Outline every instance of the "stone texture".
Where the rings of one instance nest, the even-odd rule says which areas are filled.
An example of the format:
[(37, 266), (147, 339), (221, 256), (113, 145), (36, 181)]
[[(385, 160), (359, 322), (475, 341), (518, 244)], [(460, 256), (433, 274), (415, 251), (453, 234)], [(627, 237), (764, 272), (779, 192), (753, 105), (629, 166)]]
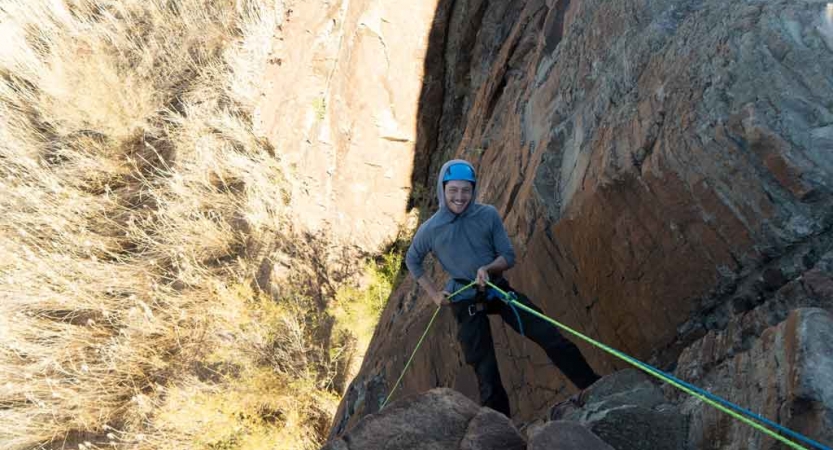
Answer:
[(581, 395), (581, 402), (586, 405), (595, 404), (600, 404), (607, 408), (611, 408), (626, 405), (640, 406), (646, 408), (654, 408), (665, 401), (662, 392), (656, 385), (656, 381), (637, 369), (626, 369), (612, 374), (603, 378), (587, 389)]
[(305, 232), (326, 233), (339, 245), (355, 245), (366, 251), (374, 251), (393, 240), (406, 221), (416, 140), (419, 101), (426, 79), (424, 64), (437, 1), (393, 2), (379, 0), (288, 1), (291, 13), (275, 35), (270, 65), (263, 77), (263, 90), (256, 117), (256, 125), (276, 149), (292, 194), (286, 209), (296, 228)]
[(550, 417), (554, 420), (565, 420), (580, 423), (616, 450), (637, 450), (662, 449), (673, 450), (684, 448), (686, 440), (686, 418), (671, 405), (666, 402), (661, 390), (647, 376), (634, 369), (627, 369), (603, 378), (586, 390), (567, 408), (557, 406), (551, 410)]
[(487, 408), (480, 408), (460, 393), (449, 389), (435, 389), (422, 394), (392, 403), (382, 412), (367, 416), (346, 434), (327, 443), (321, 450), (371, 450), (394, 449), (435, 450), (526, 450), (526, 443), (506, 417)]
[[(723, 333), (711, 333), (692, 345), (681, 357), (677, 372), (678, 376), (713, 393), (829, 446), (833, 444), (833, 338), (833, 316), (829, 311), (817, 308), (803, 308), (794, 311), (781, 323), (764, 329), (749, 348), (741, 351), (724, 344)], [(680, 410), (690, 416), (689, 440), (694, 449), (770, 449), (781, 448), (776, 441), (708, 406), (686, 396)]]
[(595, 410), (616, 408), (622, 406), (638, 406), (649, 409), (654, 408), (666, 401), (662, 392), (647, 375), (637, 369), (625, 369), (604, 377), (581, 393), (555, 405), (551, 408), (548, 416), (550, 420), (582, 420)]
[(460, 450), (485, 450), (490, 449), (523, 450), (527, 448), (526, 442), (506, 416), (491, 409), (483, 407), (470, 423), (465, 435), (460, 444)]
[(676, 450), (685, 448), (686, 442), (686, 418), (676, 410), (668, 406), (664, 409), (649, 409), (639, 406), (625, 405), (596, 413), (588, 417), (584, 423), (591, 431), (617, 450)]
[[(691, 350), (707, 355), (700, 370), (716, 367), (739, 352), (771, 341), (763, 331), (783, 320), (794, 307), (815, 306), (830, 309), (831, 284), (826, 256), (833, 248), (833, 153), (828, 145), (833, 117), (833, 55), (817, 28), (826, 2), (683, 0), (556, 0), (458, 0), (439, 3), (429, 50), (430, 98), (442, 101), (421, 104), (413, 181), (430, 187), (436, 171), (448, 157), (471, 159), (480, 173), (479, 193), (501, 212), (518, 254), (518, 265), (507, 274), (511, 282), (555, 318), (607, 344), (668, 370), (691, 343), (726, 336), (722, 351)], [(373, 413), (400, 371), (434, 309), (410, 279), (401, 284), (388, 303), (361, 370), (340, 407), (333, 432), (342, 434), (366, 414)], [(500, 366), (516, 422), (531, 421), (575, 392), (536, 346), (496, 323), (492, 323)], [(406, 375), (398, 396), (447, 385), (476, 400), (475, 377), (461, 359), (450, 314), (444, 310)], [(626, 366), (601, 352), (579, 344), (597, 370), (606, 374)], [(439, 283), (444, 276), (434, 267), (429, 272)], [(749, 383), (770, 383), (767, 373)]]
[(353, 450), (367, 450), (401, 448), (433, 450), (446, 449), (455, 449), (466, 433), (470, 421), (477, 415), (480, 408), (466, 397), (450, 389), (435, 389), (423, 394), (405, 399), (393, 403), (380, 413), (368, 416), (357, 424), (350, 432), (328, 444), (324, 449), (335, 450), (341, 446)]
[(530, 439), (529, 450), (612, 450), (612, 447), (607, 444), (583, 426), (575, 422), (565, 421), (555, 421), (549, 423), (542, 428)]

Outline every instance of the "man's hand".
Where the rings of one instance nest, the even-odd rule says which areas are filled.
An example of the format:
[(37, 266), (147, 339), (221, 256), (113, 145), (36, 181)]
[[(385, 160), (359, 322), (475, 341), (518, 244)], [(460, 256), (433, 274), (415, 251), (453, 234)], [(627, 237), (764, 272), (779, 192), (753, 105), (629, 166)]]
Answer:
[(486, 287), (486, 282), (490, 281), (489, 273), (485, 266), (481, 267), (477, 270), (476, 279), (475, 281), (481, 289)]
[(438, 306), (445, 306), (450, 304), (448, 297), (450, 294), (449, 292), (442, 290), (444, 291), (436, 291), (435, 295), (432, 298), (433, 302)]
[(425, 290), (428, 295), (437, 306), (442, 306), (450, 304), (450, 302), (448, 298), (450, 294), (443, 290), (437, 290), (431, 280), (427, 276), (423, 276), (417, 279), (418, 284)]

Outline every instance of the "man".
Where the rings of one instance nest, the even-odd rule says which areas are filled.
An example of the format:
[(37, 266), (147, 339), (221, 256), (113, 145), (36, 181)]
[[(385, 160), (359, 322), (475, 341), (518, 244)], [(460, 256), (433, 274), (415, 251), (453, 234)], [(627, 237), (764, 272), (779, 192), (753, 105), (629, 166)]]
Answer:
[[(518, 308), (513, 308), (494, 296), (494, 289), (484, 289), (488, 280), (506, 292), (513, 291), (501, 274), (514, 265), (515, 255), (499, 214), (493, 206), (475, 202), (477, 182), (474, 169), (467, 161), (452, 160), (443, 165), (439, 173), (437, 186), (439, 209), (432, 217), (420, 226), (406, 255), (406, 264), (412, 275), (438, 306), (449, 304), (448, 296), (475, 279), (479, 288), (464, 291), (452, 298), (451, 303), (458, 325), (457, 338), (463, 349), (466, 361), (476, 371), (481, 403), (510, 417), (509, 401), (501, 381), (487, 314), (497, 314), (513, 329), (529, 338), (542, 347), (556, 366), (580, 389), (586, 388), (599, 378), (574, 344), (562, 336), (557, 329), (539, 318)], [(443, 290), (437, 289), (425, 274), (422, 264), (428, 252), (432, 252), (451, 278)], [(522, 294), (514, 290), (519, 302), (537, 311), (542, 311)]]

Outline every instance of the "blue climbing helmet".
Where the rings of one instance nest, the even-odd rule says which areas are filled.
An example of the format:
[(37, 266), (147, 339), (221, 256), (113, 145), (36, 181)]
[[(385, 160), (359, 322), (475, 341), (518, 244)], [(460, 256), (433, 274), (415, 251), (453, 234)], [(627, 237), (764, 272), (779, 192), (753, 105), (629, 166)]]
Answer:
[(443, 177), (443, 184), (449, 181), (458, 180), (468, 181), (472, 183), (476, 183), (476, 176), (474, 170), (470, 165), (463, 163), (455, 163), (448, 167)]

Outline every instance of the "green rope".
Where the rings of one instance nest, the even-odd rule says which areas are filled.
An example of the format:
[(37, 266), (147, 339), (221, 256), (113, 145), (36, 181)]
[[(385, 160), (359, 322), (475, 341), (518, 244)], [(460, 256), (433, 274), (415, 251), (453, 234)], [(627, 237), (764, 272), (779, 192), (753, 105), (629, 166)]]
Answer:
[[(696, 390), (700, 390), (663, 372), (632, 357), (593, 339), (541, 313), (518, 302), (507, 293), (491, 282), (486, 283), (501, 294), (510, 306), (518, 307), (531, 314), (546, 321), (551, 324), (566, 331), (572, 335), (593, 345), (649, 374), (704, 402), (734, 418), (779, 441), (796, 450), (809, 450), (809, 449), (778, 434), (758, 423), (726, 407)], [(441, 309), (442, 306), (438, 306), (391, 391), (381, 406), (380, 410), (384, 408), (392, 397)], [(476, 284), (476, 282), (472, 282), (462, 288), (449, 295), (448, 300)], [(827, 449), (824, 445), (798, 435), (798, 436), (820, 448)], [(716, 397), (726, 403), (756, 417), (754, 414)], [(784, 430), (780, 425), (774, 424), (774, 426)], [(771, 422), (763, 418), (759, 418), (764, 421)]]
[[(438, 306), (430, 320), (425, 330), (419, 340), (411, 355), (402, 371), (393, 388), (381, 406), (380, 411), (384, 408), (398, 387), (404, 375), (411, 363), (417, 351), (420, 347), (429, 330), (442, 307), (443, 306)], [(476, 283), (472, 282), (451, 294), (446, 298), (450, 299), (469, 288)]]
[(727, 414), (737, 419), (794, 449), (801, 450), (809, 450), (809, 449), (783, 437), (755, 422), (731, 410), (701, 394), (679, 383), (656, 369), (604, 344), (582, 334), (565, 325), (514, 300), (505, 292), (490, 282), (489, 285), (503, 295), (509, 302), (531, 314), (536, 316), (609, 353), (691, 395)]

